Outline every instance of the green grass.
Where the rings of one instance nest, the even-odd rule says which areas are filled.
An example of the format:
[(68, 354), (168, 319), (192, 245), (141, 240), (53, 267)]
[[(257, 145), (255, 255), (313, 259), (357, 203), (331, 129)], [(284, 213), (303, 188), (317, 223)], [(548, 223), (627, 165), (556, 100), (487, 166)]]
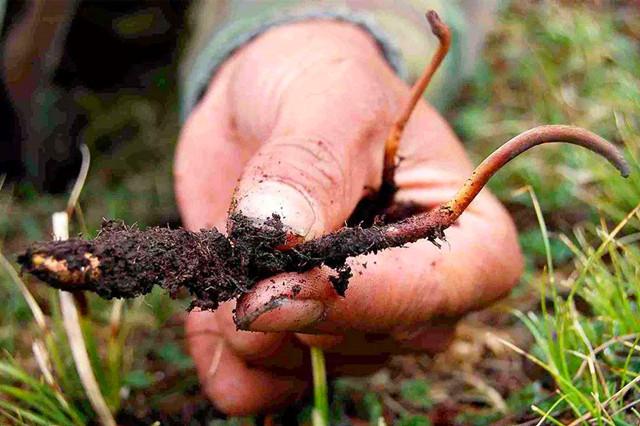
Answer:
[[(31, 327), (16, 327), (16, 337), (31, 343), (32, 356), (36, 355), (36, 346), (43, 360), (37, 364), (40, 379), (34, 379), (31, 373), (26, 371), (7, 353), (0, 360), (0, 373), (7, 381), (7, 385), (0, 386), (0, 402), (5, 410), (0, 412), (0, 418), (10, 419), (16, 416), (28, 424), (84, 424), (86, 419), (93, 418), (94, 414), (79, 378), (63, 323), (57, 292), (51, 289), (48, 293), (48, 314), (44, 322), (39, 322), (34, 319), (42, 314), (41, 309), (34, 299), (30, 315)], [(101, 391), (111, 412), (116, 414), (120, 407), (121, 399), (120, 394), (127, 369), (124, 358), (125, 347), (128, 325), (114, 321), (105, 323), (95, 316), (90, 316), (91, 308), (88, 313), (80, 316), (80, 326), (86, 346), (91, 366)], [(11, 295), (10, 299), (31, 297), (25, 285), (23, 294), (16, 292)], [(4, 263), (4, 275), (13, 275), (13, 285), (20, 286), (20, 282)], [(62, 413), (73, 417), (66, 420), (55, 410), (64, 409)], [(53, 404), (49, 401), (55, 395)], [(48, 408), (44, 412), (40, 408)], [(21, 329), (25, 334), (18, 333)]]
[[(20, 326), (17, 322), (2, 324), (12, 330), (11, 343), (0, 356), (0, 411), (0, 423), (15, 421), (14, 417), (26, 424), (82, 424), (95, 416), (79, 378), (63, 323), (57, 291), (49, 288), (40, 303), (47, 311), (44, 327), (38, 325), (23, 296), (12, 279), (3, 282), (3, 289), (8, 290), (8, 301), (21, 307)], [(158, 336), (167, 328), (167, 313), (184, 311), (186, 304), (167, 303), (165, 294), (154, 293), (147, 299), (160, 301), (147, 306), (142, 298), (121, 304), (90, 297), (86, 314), (80, 316), (80, 324), (92, 369), (109, 410), (116, 416), (122, 406), (123, 396), (133, 392), (144, 393), (158, 385), (157, 370), (150, 370), (145, 360), (149, 356), (159, 360), (163, 374), (176, 376), (178, 381), (174, 388), (166, 390), (161, 385), (155, 395), (151, 395), (147, 403), (175, 392), (186, 392), (198, 381), (194, 374), (192, 361), (184, 352), (179, 341)], [(45, 353), (47, 369), (52, 377), (51, 382), (45, 380), (41, 368), (23, 366), (25, 358), (34, 357), (33, 344), (40, 344)], [(77, 414), (73, 421), (64, 421), (54, 410), (63, 408), (68, 415)], [(57, 397), (58, 405), (48, 406), (52, 394)], [(38, 410), (41, 400), (47, 402), (45, 413)], [(0, 279), (8, 278), (8, 271), (4, 268), (0, 273)], [(13, 359), (10, 354), (20, 354), (22, 360)], [(153, 308), (162, 309), (162, 314), (154, 312)], [(12, 312), (2, 311), (2, 315), (9, 316)]]
[[(596, 190), (579, 193), (580, 198), (594, 206), (598, 210), (615, 221), (621, 221), (640, 201), (640, 124), (637, 120), (637, 116), (616, 115), (616, 123), (619, 137), (624, 144), (625, 153), (631, 167), (631, 174), (628, 179), (622, 181), (608, 170), (601, 164), (593, 164), (592, 169)], [(628, 224), (636, 229), (640, 229), (640, 222), (637, 217), (631, 217)], [(639, 96), (637, 109), (640, 110), (640, 98)]]
[(0, 361), (0, 396), (5, 397), (0, 399), (0, 419), (17, 424), (58, 425), (85, 425), (89, 416), (68, 400), (67, 396), (62, 394), (59, 389), (44, 383), (40, 380), (33, 378), (31, 374), (20, 367), (18, 363), (7, 355), (5, 360)]
[[(637, 424), (640, 416), (626, 405), (637, 404), (640, 396), (640, 355), (637, 344), (640, 339), (640, 312), (636, 302), (640, 291), (640, 250), (637, 245), (624, 243), (624, 238), (616, 238), (615, 234), (624, 227), (619, 226), (613, 232), (605, 228), (576, 229), (577, 246), (567, 237), (563, 238), (575, 254), (576, 263), (575, 278), (564, 284), (567, 293), (562, 296), (552, 281), (544, 285), (542, 294), (551, 293), (552, 303), (549, 308), (543, 299), (541, 312), (517, 312), (518, 316), (535, 338), (535, 345), (526, 356), (548, 372), (558, 389), (557, 403), (544, 414), (551, 421), (561, 422), (570, 413), (571, 419), (584, 419), (579, 424), (588, 424), (592, 420), (599, 424)], [(634, 209), (631, 217), (638, 217), (638, 209)], [(597, 246), (591, 242), (601, 240)]]
[(325, 363), (325, 358), (322, 349), (315, 347), (311, 347), (310, 350), (313, 378), (314, 398), (314, 407), (312, 413), (312, 422), (313, 426), (325, 426), (329, 425), (329, 407), (327, 381)]
[[(543, 122), (576, 124), (593, 130), (623, 146), (632, 169), (630, 178), (625, 180), (594, 156), (571, 148), (541, 149), (507, 167), (491, 184), (494, 191), (513, 206), (521, 205), (538, 208), (538, 218), (546, 217), (552, 232), (547, 232), (544, 221), (541, 234), (529, 213), (521, 238), (528, 260), (528, 281), (541, 290), (540, 309), (516, 312), (534, 338), (534, 346), (519, 352), (544, 369), (552, 379), (551, 397), (529, 402), (544, 424), (638, 424), (640, 417), (631, 404), (640, 397), (640, 356), (637, 344), (640, 339), (640, 316), (637, 303), (640, 286), (640, 251), (635, 241), (640, 217), (634, 210), (640, 203), (640, 128), (637, 113), (640, 109), (640, 57), (637, 53), (637, 12), (624, 16), (629, 10), (605, 10), (589, 5), (569, 7), (544, 2), (522, 19), (522, 6), (514, 5), (503, 16), (503, 27), (490, 44), (491, 63), (473, 85), (475, 100), (458, 115), (457, 127), (468, 138), (479, 142), (472, 147), (482, 154), (515, 133)], [(513, 189), (526, 184), (533, 187), (539, 203), (525, 192), (513, 197)], [(617, 224), (625, 224), (616, 229), (616, 236), (610, 234)]]

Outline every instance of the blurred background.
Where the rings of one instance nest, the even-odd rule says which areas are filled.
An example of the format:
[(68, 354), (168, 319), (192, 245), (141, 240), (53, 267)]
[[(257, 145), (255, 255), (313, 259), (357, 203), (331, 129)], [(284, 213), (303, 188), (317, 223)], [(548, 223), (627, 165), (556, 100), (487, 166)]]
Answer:
[[(527, 263), (526, 273), (510, 297), (496, 306), (465, 318), (450, 349), (439, 356), (397, 356), (389, 367), (366, 379), (334, 378), (331, 382), (331, 407), (335, 424), (381, 424), (423, 425), (600, 424), (631, 425), (640, 423), (635, 405), (640, 396), (640, 317), (637, 299), (640, 294), (639, 206), (640, 196), (640, 2), (636, 1), (520, 1), (502, 2), (476, 71), (445, 114), (476, 162), (512, 136), (538, 124), (559, 123), (583, 126), (622, 146), (632, 166), (631, 178), (623, 180), (604, 162), (587, 152), (558, 146), (533, 151), (502, 170), (489, 185), (515, 217)], [(0, 117), (13, 117), (0, 125), (0, 246), (3, 254), (0, 283), (0, 419), (11, 424), (86, 424), (96, 417), (75, 371), (55, 292), (16, 275), (14, 255), (30, 241), (51, 237), (50, 213), (65, 209), (69, 190), (81, 166), (80, 144), (87, 144), (92, 154), (91, 168), (80, 199), (82, 220), (72, 223), (71, 233), (92, 236), (104, 216), (143, 226), (180, 224), (173, 196), (171, 162), (179, 129), (178, 62), (189, 39), (189, 3), (180, 1), (99, 2), (59, 0), (40, 12), (64, 20), (65, 8), (75, 8), (75, 18), (64, 26), (63, 43), (57, 26), (36, 31), (28, 22), (11, 20), (29, 11), (24, 2), (8, 1), (2, 38), (22, 30), (45, 42), (36, 67), (17, 52), (4, 52), (4, 80), (19, 79), (10, 91), (5, 85), (0, 93)], [(193, 365), (185, 351), (182, 321), (188, 301), (172, 300), (159, 292), (122, 304), (89, 297), (83, 301), (80, 320), (99, 387), (119, 424), (292, 424), (309, 422), (311, 398), (277, 415), (246, 419), (224, 419), (200, 395)], [(41, 343), (49, 359), (45, 369), (35, 347)], [(41, 322), (29, 294), (45, 315)]]

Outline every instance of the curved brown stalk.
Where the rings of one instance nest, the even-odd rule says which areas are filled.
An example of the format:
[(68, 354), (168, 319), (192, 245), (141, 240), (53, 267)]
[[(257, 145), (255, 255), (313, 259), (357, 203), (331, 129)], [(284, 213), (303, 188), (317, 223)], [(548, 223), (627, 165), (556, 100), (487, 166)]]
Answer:
[(410, 97), (403, 109), (394, 122), (385, 142), (385, 149), (381, 193), (390, 193), (391, 199), (395, 191), (395, 185), (394, 180), (396, 165), (396, 156), (402, 135), (408, 121), (414, 109), (430, 82), (433, 76), (446, 56), (450, 47), (451, 41), (451, 33), (448, 27), (439, 17), (435, 11), (429, 11), (426, 16), (433, 33), (439, 40), (440, 44), (431, 61), (420, 78), (413, 86), (410, 93)]
[(629, 166), (621, 152), (611, 143), (594, 133), (578, 127), (563, 125), (544, 125), (526, 131), (512, 138), (496, 150), (477, 166), (470, 176), (452, 199), (433, 211), (414, 216), (394, 226), (389, 231), (390, 237), (410, 242), (427, 237), (434, 226), (440, 227), (440, 232), (453, 224), (466, 209), (483, 188), (491, 177), (507, 163), (520, 154), (540, 144), (562, 142), (582, 146), (606, 158), (626, 178), (629, 174)]
[(524, 132), (516, 136), (501, 146), (476, 167), (471, 176), (457, 193), (454, 198), (443, 207), (451, 210), (451, 220), (455, 221), (471, 202), (494, 174), (508, 162), (525, 151), (540, 144), (558, 142), (563, 142), (581, 146), (590, 150), (604, 157), (626, 178), (629, 174), (629, 167), (621, 152), (608, 141), (594, 133), (578, 127), (563, 125), (543, 125)]

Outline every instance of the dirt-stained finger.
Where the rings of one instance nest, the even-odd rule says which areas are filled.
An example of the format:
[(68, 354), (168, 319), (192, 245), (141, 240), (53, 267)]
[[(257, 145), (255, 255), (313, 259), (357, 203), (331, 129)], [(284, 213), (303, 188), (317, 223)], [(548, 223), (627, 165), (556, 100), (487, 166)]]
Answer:
[[(396, 79), (380, 53), (373, 39), (360, 29), (348, 24), (333, 22), (306, 22), (275, 29), (264, 34), (243, 52), (232, 88), (239, 136), (244, 139), (255, 140), (261, 145), (248, 164), (238, 185), (236, 210), (259, 220), (269, 219), (273, 213), (280, 215), (285, 225), (306, 240), (340, 228), (368, 188), (380, 185), (384, 139), (397, 100)], [(256, 79), (256, 71), (266, 65), (270, 68)]]
[(231, 60), (216, 75), (204, 97), (191, 114), (181, 130), (175, 156), (174, 169), (174, 183), (178, 207), (185, 227), (192, 230), (215, 227), (223, 229), (234, 189), (247, 161), (253, 153), (251, 147), (241, 144), (237, 139), (234, 131), (228, 96), (229, 81), (232, 77), (235, 61)]

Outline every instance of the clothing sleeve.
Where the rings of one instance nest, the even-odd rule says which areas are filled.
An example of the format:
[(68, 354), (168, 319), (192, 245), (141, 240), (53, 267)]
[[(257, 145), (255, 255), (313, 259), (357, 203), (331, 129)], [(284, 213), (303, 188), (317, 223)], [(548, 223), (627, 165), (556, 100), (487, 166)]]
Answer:
[(220, 65), (239, 48), (270, 28), (288, 23), (315, 19), (337, 20), (353, 23), (368, 32), (377, 42), (381, 52), (398, 75), (410, 84), (417, 79), (438, 45), (438, 40), (431, 32), (425, 18), (425, 12), (434, 9), (451, 28), (453, 39), (451, 50), (441, 69), (435, 76), (426, 94), (429, 101), (442, 111), (455, 95), (464, 79), (471, 73), (499, 0), (480, 2), (473, 0), (267, 0), (260, 1), (250, 0), (217, 1), (202, 0), (192, 9), (192, 40), (181, 68), (181, 113), (184, 120), (202, 97), (212, 77)]

